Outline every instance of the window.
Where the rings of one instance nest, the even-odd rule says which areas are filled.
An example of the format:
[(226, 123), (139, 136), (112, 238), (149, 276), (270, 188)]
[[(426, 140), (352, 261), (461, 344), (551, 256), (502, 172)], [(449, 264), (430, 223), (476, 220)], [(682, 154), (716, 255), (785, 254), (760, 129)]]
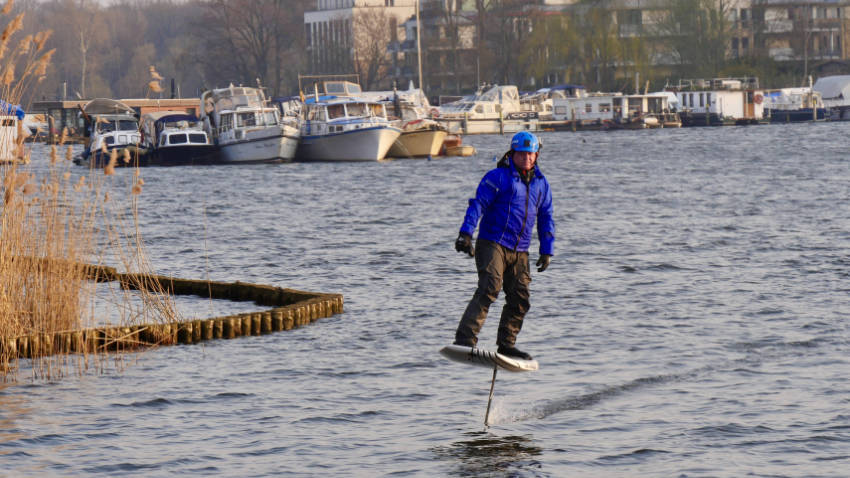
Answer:
[(567, 110), (566, 106), (555, 106), (554, 113), (557, 115), (566, 115), (567, 111)]
[(115, 143), (115, 139), (113, 136), (109, 136), (104, 138), (104, 140), (107, 145), (111, 145)]
[(178, 133), (180, 134), (173, 134), (169, 136), (169, 144), (173, 145), (176, 144), (184, 144), (188, 142), (187, 134), (183, 133)]
[(328, 119), (331, 120), (344, 117), (345, 115), (345, 110), (343, 104), (335, 104), (333, 105), (329, 105), (327, 109), (328, 115)]
[(369, 106), (371, 110), (371, 115), (374, 116), (381, 117), (385, 117), (385, 115), (383, 105), (375, 103), (374, 104), (370, 104)]
[(249, 112), (245, 113), (237, 113), (237, 127), (248, 126), (256, 126), (256, 118), (254, 112)]
[(711, 93), (706, 93), (706, 105), (710, 106), (711, 104)]
[(585, 112), (588, 113), (592, 113), (592, 104), (590, 103), (585, 103)]
[(689, 100), (688, 103), (689, 103), (691, 107), (693, 107), (695, 106), (693, 93), (689, 93), (688, 96), (689, 96)]
[(602, 112), (610, 112), (611, 110), (611, 104), (609, 103), (601, 103), (599, 106), (599, 111)]
[(206, 136), (205, 134), (197, 133), (191, 133), (193, 134), (189, 134), (189, 140), (191, 143), (198, 144), (205, 144), (207, 143)]
[(225, 114), (221, 115), (221, 122), (220, 129), (225, 130), (232, 129), (233, 125), (233, 114), (231, 113), (227, 113), (229, 114)]
[(136, 130), (138, 129), (138, 125), (135, 121), (129, 120), (121, 120), (118, 122), (118, 126), (119, 130), (125, 131)]
[(700, 107), (704, 107), (705, 106), (704, 99), (704, 95), (705, 94), (701, 93), (699, 95), (699, 105)]
[(367, 116), (367, 109), (365, 104), (361, 103), (351, 103), (346, 105), (346, 109), (348, 114), (348, 116), (352, 116), (359, 117)]

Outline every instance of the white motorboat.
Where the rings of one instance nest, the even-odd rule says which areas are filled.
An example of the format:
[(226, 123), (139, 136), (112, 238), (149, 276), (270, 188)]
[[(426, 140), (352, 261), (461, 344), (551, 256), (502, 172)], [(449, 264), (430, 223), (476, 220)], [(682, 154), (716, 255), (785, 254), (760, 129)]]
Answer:
[(414, 88), (412, 82), (407, 90), (377, 91), (364, 92), (358, 95), (362, 98), (382, 102), (387, 110), (391, 123), (402, 131), (400, 137), (394, 142), (386, 157), (401, 158), (433, 157), (439, 155), (442, 144), (448, 132), (444, 126), (430, 118), (431, 105), (421, 89)]
[(237, 87), (231, 85), (227, 88), (215, 89), (204, 92), (201, 98), (201, 117), (204, 127), (219, 148), (224, 163), (247, 163), (291, 161), (295, 155), (299, 140), (299, 131), (295, 122), (283, 120), (278, 109), (267, 102), (261, 88)]
[(93, 167), (105, 167), (114, 153), (120, 159), (115, 166), (134, 166), (138, 165), (139, 158), (145, 154), (146, 150), (140, 146), (141, 138), (138, 119), (134, 110), (123, 103), (111, 99), (99, 98), (91, 101), (82, 108), (82, 115), (85, 122), (85, 128), (84, 132), (85, 144), (83, 152), (74, 160), (76, 164)]
[(305, 100), (306, 118), (301, 125), (301, 140), (297, 154), (297, 159), (307, 161), (377, 161), (385, 159), (387, 152), (401, 134), (401, 130), (390, 123), (383, 103), (356, 97), (361, 93), (358, 84), (345, 81), (324, 82), (325, 95), (320, 97), (317, 93)]
[[(523, 114), (520, 104), (518, 91), (516, 87), (511, 85), (503, 86), (496, 85), (485, 91), (479, 90), (475, 95), (467, 96), (459, 100), (433, 108), (431, 112), (433, 119), (441, 123), (452, 134), (496, 134), (524, 130), (537, 130), (536, 123), (536, 118), (529, 121), (528, 114)], [(520, 123), (526, 123), (526, 127), (522, 127)]]

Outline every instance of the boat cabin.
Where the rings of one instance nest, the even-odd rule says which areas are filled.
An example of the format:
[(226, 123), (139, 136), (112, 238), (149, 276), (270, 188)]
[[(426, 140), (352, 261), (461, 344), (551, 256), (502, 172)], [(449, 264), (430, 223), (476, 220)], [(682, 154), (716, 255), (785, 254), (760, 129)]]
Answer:
[(522, 111), (517, 87), (512, 85), (502, 86), (496, 85), (483, 92), (479, 91), (476, 95), (465, 97), (461, 100), (439, 106), (439, 117), (460, 117), (467, 116), (471, 118), (498, 118), (500, 114), (506, 115), (510, 113)]
[(675, 93), (680, 106), (680, 112), (685, 125), (743, 124), (760, 122), (765, 118), (764, 111), (764, 91), (758, 87), (758, 78), (728, 78), (705, 80), (681, 80), (677, 86), (668, 86), (667, 90)]
[(388, 120), (385, 105), (381, 102), (357, 100), (350, 98), (326, 98), (316, 103), (312, 98), (307, 98), (307, 118), (302, 127), (302, 135), (316, 135), (340, 133), (381, 124), (387, 124)]
[(210, 140), (198, 118), (193, 115), (177, 111), (165, 111), (144, 115), (142, 119), (142, 144), (147, 147), (158, 148), (172, 146), (201, 145), (207, 145), (211, 144)]

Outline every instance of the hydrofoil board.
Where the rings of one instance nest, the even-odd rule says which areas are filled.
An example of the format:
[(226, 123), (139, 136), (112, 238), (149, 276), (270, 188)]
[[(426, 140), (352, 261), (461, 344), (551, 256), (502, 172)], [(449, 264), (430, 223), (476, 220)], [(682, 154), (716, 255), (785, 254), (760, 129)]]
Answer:
[(479, 366), (491, 369), (497, 367), (507, 371), (516, 372), (534, 371), (538, 370), (539, 366), (537, 360), (525, 360), (501, 354), (483, 349), (457, 345), (450, 345), (441, 349), (440, 353), (447, 358), (456, 362)]

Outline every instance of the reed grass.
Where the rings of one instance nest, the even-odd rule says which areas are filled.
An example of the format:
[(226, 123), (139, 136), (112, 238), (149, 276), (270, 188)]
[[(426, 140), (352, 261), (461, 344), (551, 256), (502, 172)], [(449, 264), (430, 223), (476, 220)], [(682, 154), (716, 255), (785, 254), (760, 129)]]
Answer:
[[(15, 142), (0, 141), (0, 156), (14, 158), (0, 164), (0, 304), (0, 380), (16, 380), (22, 363), (15, 353), (2, 346), (4, 339), (24, 337), (53, 337), (56, 333), (110, 325), (136, 325), (144, 323), (172, 322), (178, 319), (172, 298), (163, 291), (157, 282), (147, 279), (153, 269), (145, 253), (139, 230), (139, 200), (144, 182), (138, 169), (119, 177), (115, 175), (116, 151), (104, 170), (72, 167), (72, 148), (64, 143), (66, 135), (64, 130), (58, 144), (50, 147), (46, 167), (33, 168), (28, 161), (31, 151), (24, 143), (22, 134)], [(16, 105), (28, 87), (44, 78), (54, 50), (45, 50), (50, 33), (44, 32), (24, 37), (14, 49), (9, 49), (11, 39), (20, 28), (23, 13), (11, 18), (0, 36), (0, 99)], [(55, 355), (46, 350), (32, 358), (31, 369), (34, 378), (58, 378), (75, 369), (81, 373), (92, 368), (103, 371), (107, 356), (104, 349), (75, 356)], [(90, 279), (88, 264), (107, 263), (135, 274), (133, 287), (121, 287), (119, 283), (109, 287), (110, 304), (118, 313), (118, 323), (104, 323), (104, 317), (95, 317), (96, 283)], [(0, 19), (10, 16), (13, 1), (8, 0), (0, 11)], [(141, 308), (128, 306), (141, 299)], [(15, 148), (13, 156), (4, 149)], [(131, 162), (126, 151), (123, 161)], [(60, 157), (60, 148), (65, 148), (64, 157)]]

